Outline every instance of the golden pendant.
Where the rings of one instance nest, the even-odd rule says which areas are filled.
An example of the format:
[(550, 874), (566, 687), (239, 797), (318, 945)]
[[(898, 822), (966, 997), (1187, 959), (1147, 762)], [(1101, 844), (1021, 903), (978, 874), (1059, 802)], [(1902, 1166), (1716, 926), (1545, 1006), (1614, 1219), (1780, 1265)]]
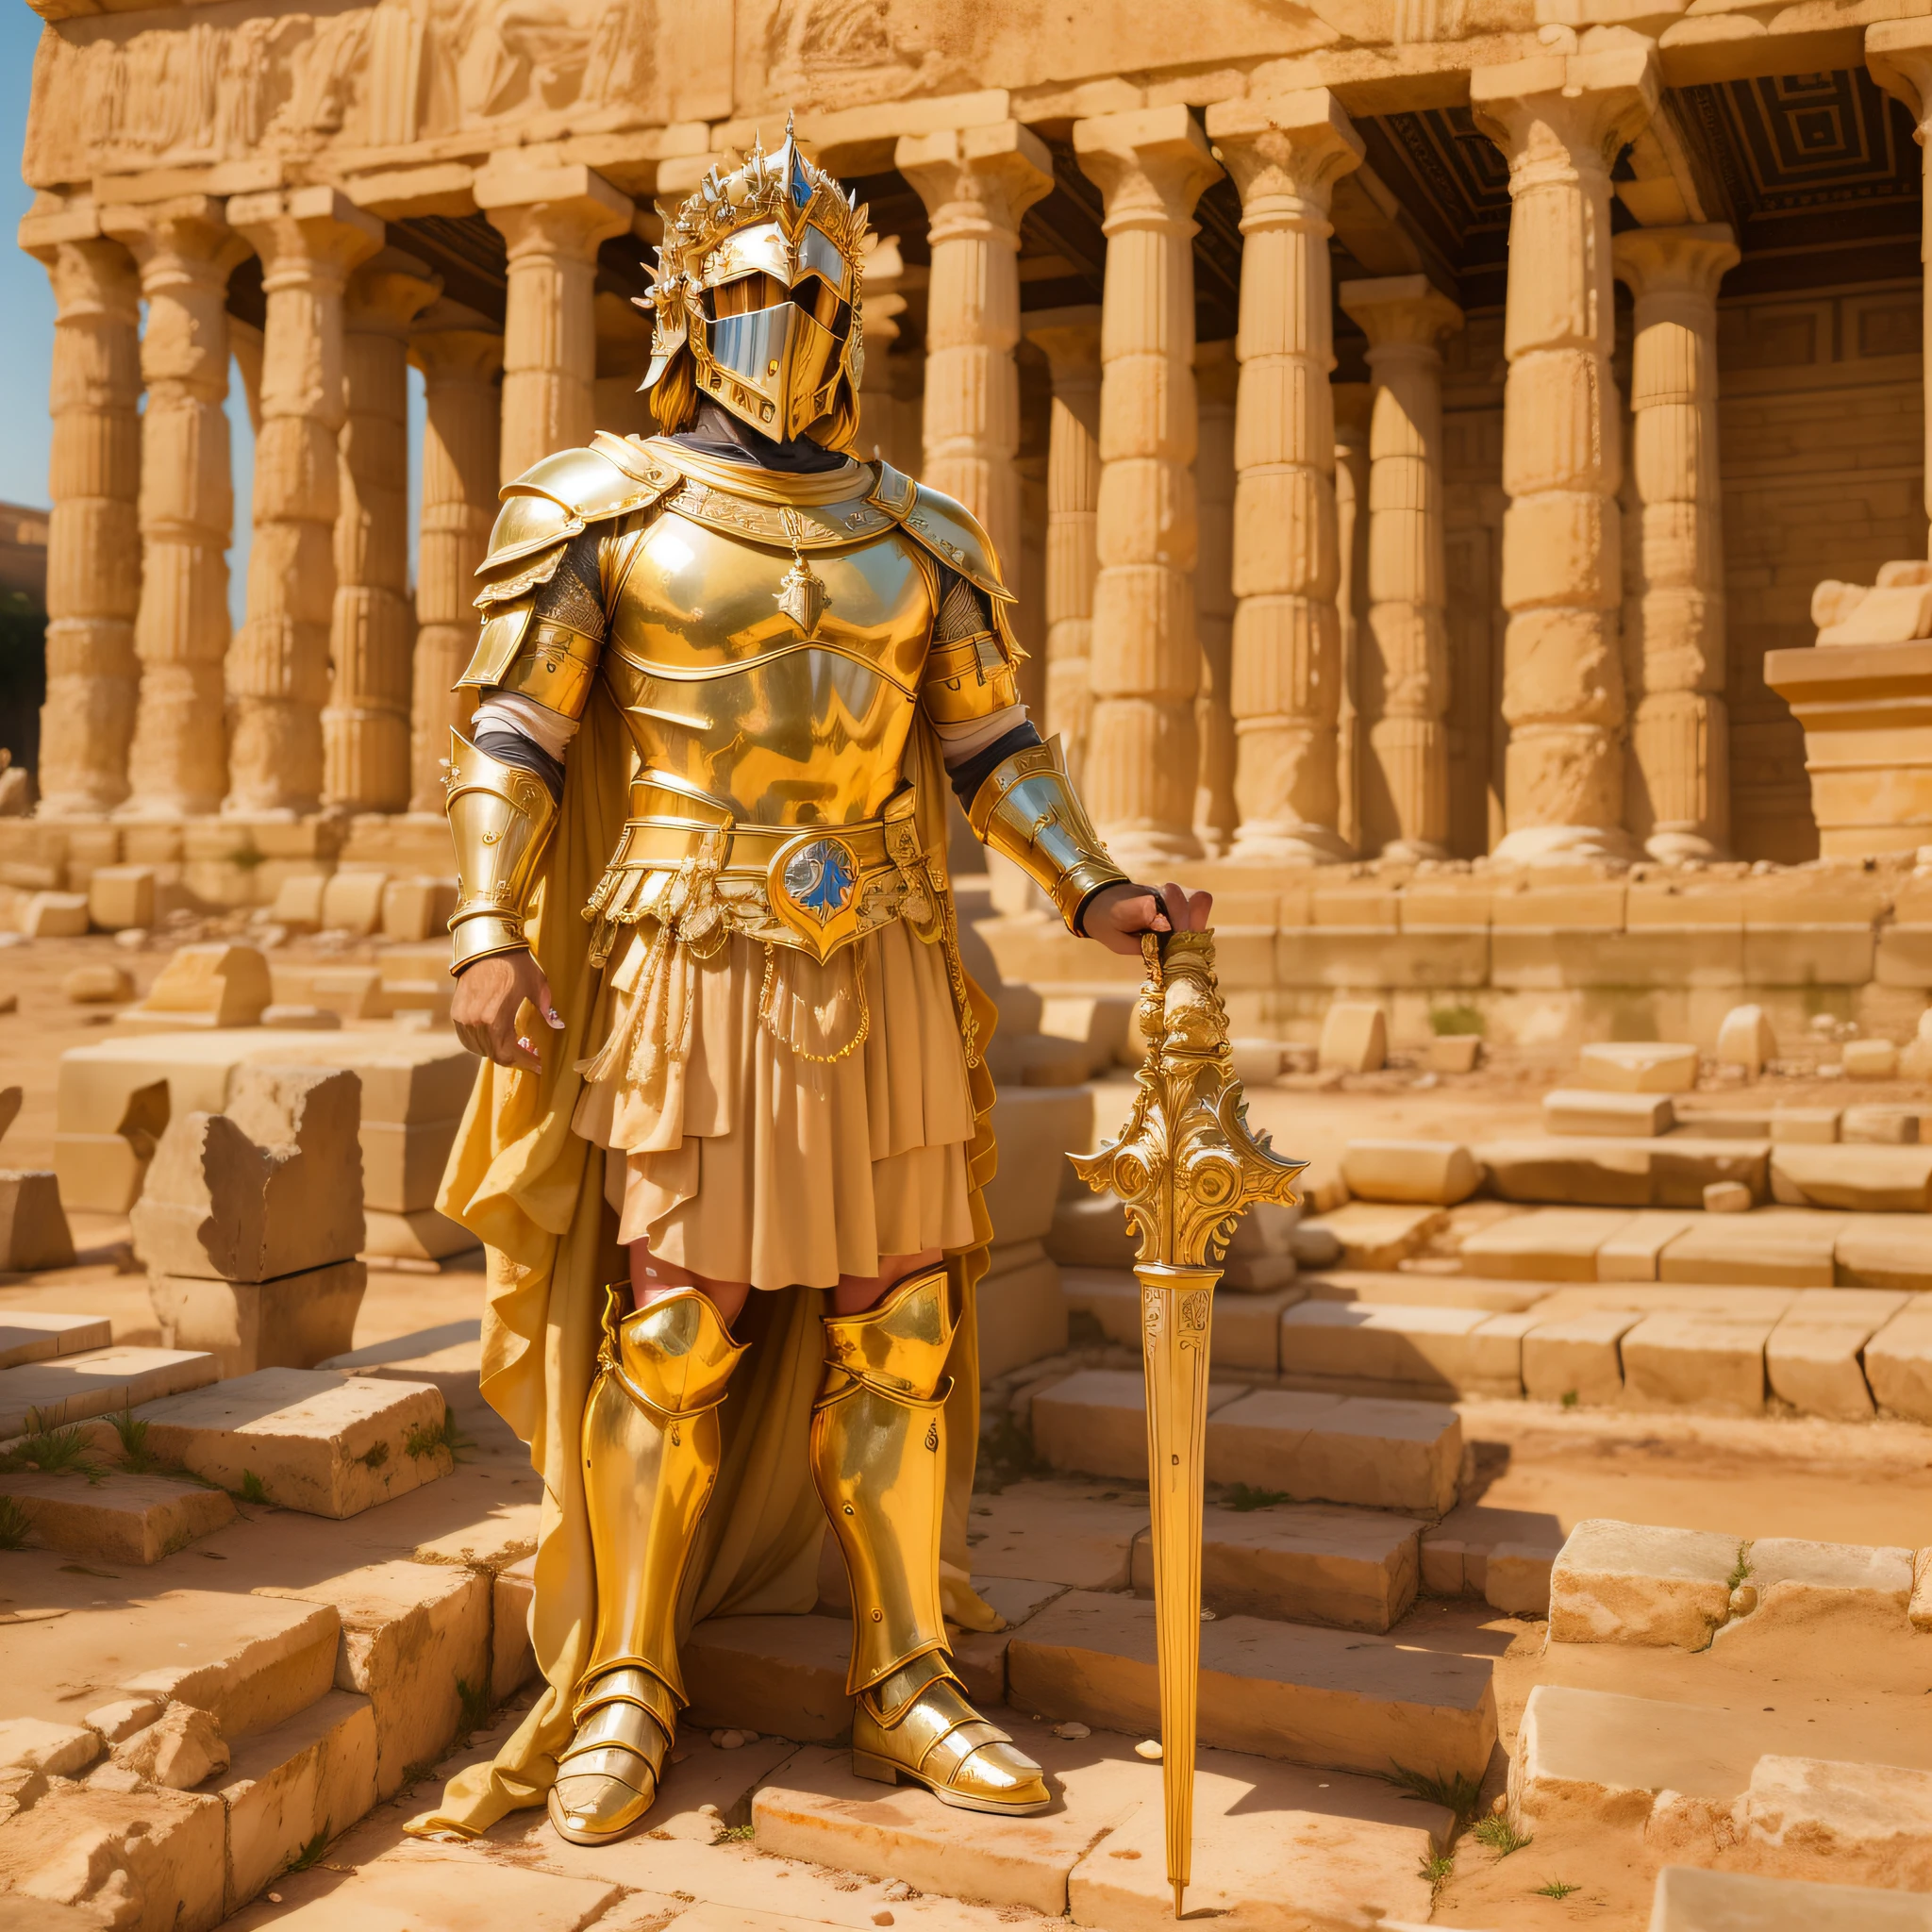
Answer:
[(781, 588), (774, 596), (781, 611), (796, 625), (802, 637), (808, 640), (814, 637), (822, 615), (832, 600), (824, 583), (794, 549), (793, 564), (781, 580)]

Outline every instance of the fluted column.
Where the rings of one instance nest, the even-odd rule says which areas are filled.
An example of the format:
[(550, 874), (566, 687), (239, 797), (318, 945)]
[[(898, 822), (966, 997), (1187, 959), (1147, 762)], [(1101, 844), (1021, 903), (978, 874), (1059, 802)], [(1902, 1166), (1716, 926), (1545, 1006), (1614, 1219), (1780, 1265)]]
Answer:
[(403, 810), (410, 795), (410, 713), (415, 618), (408, 595), (408, 509), (407, 337), (409, 324), (439, 294), (441, 283), (420, 259), (386, 247), (356, 270), (346, 291), (344, 326), (345, 418), (339, 441), (340, 505), (335, 532), (336, 584), (330, 640), (332, 682), (323, 716), (325, 803), (344, 812)]
[(1211, 856), (1224, 856), (1232, 843), (1237, 819), (1234, 787), (1236, 741), (1229, 694), (1233, 614), (1233, 515), (1236, 482), (1235, 423), (1239, 366), (1233, 341), (1219, 341), (1198, 345), (1194, 360), (1198, 397), (1198, 448), (1195, 469), (1199, 524), (1194, 606), (1203, 680), (1195, 701), (1198, 767), (1194, 824), (1197, 836)]
[(1347, 855), (1339, 828), (1338, 729), (1341, 672), (1337, 591), (1340, 574), (1334, 495), (1334, 424), (1328, 379), (1333, 364), (1329, 208), (1334, 181), (1360, 164), (1364, 147), (1334, 96), (1322, 90), (1222, 103), (1209, 110), (1208, 129), (1241, 196), (1243, 249), (1238, 348), (1241, 365), (1236, 426), (1235, 593), (1230, 694), (1238, 744), (1236, 793), (1240, 820), (1232, 858), (1257, 863), (1324, 861)]
[(62, 215), (25, 219), (20, 242), (47, 270), (57, 304), (49, 396), (53, 426), (48, 485), (51, 507), (47, 559), (46, 694), (42, 715), (38, 784), (42, 817), (103, 814), (125, 799), (140, 668), (133, 641), (142, 583), (138, 504), (141, 472), (140, 283), (134, 261), (124, 243), (100, 237), (93, 217)]
[(1095, 544), (1100, 468), (1099, 441), (1101, 310), (1096, 306), (1035, 312), (1026, 323), (1026, 335), (1047, 357), (1052, 388), (1047, 483), (1045, 594), (1046, 640), (1045, 733), (1059, 735), (1071, 772), (1078, 780), (1084, 764), (1091, 697), (1089, 676), (1093, 596), (1097, 567)]
[(446, 300), (434, 306), (411, 339), (410, 357), (425, 375), (426, 419), (423, 451), (413, 690), (410, 713), (410, 811), (440, 812), (445, 804), (441, 764), (448, 757), (451, 726), (467, 724), (466, 708), (452, 689), (472, 656), (477, 634), (474, 573), (482, 560), (496, 509), (503, 341), (481, 316)]
[[(1922, 341), (1925, 370), (1932, 371), (1932, 23), (1922, 17), (1883, 21), (1866, 28), (1866, 60), (1874, 80), (1906, 107), (1917, 125), (1917, 138), (1922, 153)], [(1924, 409), (1925, 452), (1924, 499), (1928, 517), (1932, 519), (1932, 395)], [(1928, 532), (1928, 555), (1932, 555), (1932, 532)]]
[(103, 229), (126, 244), (138, 262), (148, 314), (139, 351), (146, 398), (142, 423), (139, 516), (142, 543), (141, 588), (134, 639), (141, 675), (128, 762), (125, 816), (169, 818), (214, 811), (221, 802), (227, 777), (224, 711), (224, 663), (230, 638), (226, 550), (232, 535), (233, 507), (226, 400), (230, 357), (225, 295), (228, 275), (249, 248), (229, 225), (223, 202), (203, 195), (138, 206), (109, 205), (102, 210)]
[(1363, 791), (1363, 845), (1391, 858), (1416, 859), (1446, 857), (1448, 834), (1448, 754), (1445, 717), (1449, 695), (1441, 467), (1441, 336), (1463, 325), (1461, 310), (1420, 275), (1352, 282), (1340, 289), (1341, 307), (1366, 331), (1374, 389), (1370, 433), (1367, 636), (1360, 687), (1373, 710)]
[(329, 187), (234, 197), (230, 216), (261, 258), (267, 304), (245, 620), (230, 653), (227, 680), (231, 719), (229, 814), (299, 815), (319, 808), (323, 784), (322, 709), (328, 696), (330, 635), (336, 580), (335, 526), (341, 498), (337, 441), (344, 418), (343, 291), (350, 270), (382, 245), (384, 225)]
[(1366, 574), (1369, 479), (1369, 435), (1374, 386), (1367, 383), (1330, 383), (1330, 392), (1335, 417), (1335, 480), (1338, 563), (1337, 605), (1341, 663), (1337, 719), (1338, 832), (1345, 847), (1359, 851), (1362, 841), (1361, 786), (1360, 641), (1368, 598)]
[(931, 218), (922, 481), (957, 498), (982, 522), (1008, 573), (1017, 567), (1020, 507), (1019, 481), (1013, 467), (1020, 436), (1018, 376), (1012, 355), (1020, 335), (1018, 260), (1020, 225), (1025, 210), (1052, 189), (1052, 160), (1042, 142), (1027, 129), (1012, 123), (901, 139), (894, 164), (920, 195)]
[(1723, 857), (1728, 845), (1729, 805), (1724, 575), (1718, 445), (1716, 300), (1720, 279), (1740, 258), (1727, 225), (1627, 231), (1613, 243), (1614, 271), (1635, 298), (1632, 351), (1633, 475), (1641, 509), (1638, 583), (1638, 649), (1624, 654), (1632, 709), (1626, 780), (1626, 825), (1653, 858), (1676, 860)]
[(906, 267), (897, 236), (876, 236), (864, 262), (860, 303), (864, 363), (859, 393), (860, 410), (858, 448), (864, 458), (877, 457), (897, 466), (898, 408), (887, 358), (901, 333), (900, 317), (908, 306), (899, 288)]
[(477, 175), (474, 198), (508, 244), (500, 461), (502, 480), (508, 481), (558, 449), (584, 444), (594, 430), (595, 332), (593, 308), (597, 252), (603, 242), (631, 227), (633, 202), (601, 175), (584, 165), (531, 167), (512, 164)]
[(1201, 677), (1191, 584), (1198, 533), (1192, 465), (1197, 447), (1191, 209), (1220, 171), (1186, 108), (1176, 104), (1083, 120), (1073, 129), (1078, 164), (1103, 192), (1108, 242), (1103, 310), (1097, 554), (1090, 672), (1092, 704), (1082, 788), (1092, 816), (1122, 864), (1132, 872), (1202, 855), (1192, 824), (1198, 761), (1193, 707)]
[(1609, 216), (1611, 162), (1654, 109), (1658, 94), (1653, 54), (1645, 47), (1621, 47), (1474, 69), (1471, 81), (1474, 119), (1508, 158), (1512, 204), (1507, 292), (1503, 488), (1510, 499), (1504, 525), (1502, 601), (1507, 613), (1502, 713), (1511, 731), (1506, 757), (1506, 833), (1496, 856), (1522, 860), (1624, 853), (1622, 736), (1627, 713), (1620, 657), (1619, 441), (1610, 358), (1614, 339)]

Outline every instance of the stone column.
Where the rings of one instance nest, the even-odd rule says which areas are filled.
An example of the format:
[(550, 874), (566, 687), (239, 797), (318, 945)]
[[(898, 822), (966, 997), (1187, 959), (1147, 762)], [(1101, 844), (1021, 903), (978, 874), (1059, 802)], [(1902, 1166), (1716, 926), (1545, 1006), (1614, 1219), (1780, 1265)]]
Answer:
[(1337, 725), (1338, 833), (1348, 849), (1361, 850), (1360, 634), (1368, 599), (1365, 565), (1369, 488), (1369, 424), (1374, 391), (1371, 383), (1330, 383), (1330, 393), (1336, 420), (1335, 474), (1338, 563), (1337, 603), (1341, 660)]
[(1244, 243), (1238, 350), (1241, 366), (1237, 413), (1233, 634), (1230, 696), (1238, 742), (1236, 860), (1254, 863), (1319, 862), (1348, 855), (1339, 830), (1338, 724), (1341, 680), (1334, 483), (1334, 423), (1328, 378), (1334, 365), (1328, 240), (1332, 184), (1360, 164), (1364, 146), (1332, 94), (1318, 89), (1274, 98), (1229, 101), (1210, 108), (1208, 125), (1241, 196)]
[(858, 447), (862, 458), (894, 462), (897, 449), (898, 408), (887, 361), (889, 352), (901, 334), (900, 316), (907, 310), (907, 299), (898, 290), (906, 269), (897, 236), (878, 236), (866, 257), (861, 290), (861, 321), (864, 354)]
[(440, 814), (445, 805), (441, 764), (447, 758), (451, 726), (467, 726), (466, 709), (452, 688), (472, 656), (477, 634), (474, 573), (482, 560), (496, 510), (503, 341), (481, 315), (445, 300), (433, 307), (411, 340), (411, 358), (425, 375), (426, 420), (423, 452), (413, 691), (411, 705), (409, 810)]
[(354, 272), (346, 291), (344, 330), (345, 416), (339, 445), (340, 505), (335, 536), (336, 586), (330, 639), (333, 675), (324, 718), (325, 801), (343, 812), (403, 810), (410, 795), (410, 709), (415, 616), (408, 598), (407, 339), (409, 324), (440, 293), (441, 282), (418, 258), (386, 247)]
[(1555, 54), (1474, 71), (1471, 94), (1475, 120), (1508, 158), (1512, 204), (1507, 294), (1503, 486), (1510, 500), (1504, 525), (1502, 603), (1508, 613), (1502, 711), (1510, 729), (1506, 766), (1506, 832), (1495, 856), (1519, 860), (1623, 855), (1629, 847), (1623, 826), (1622, 736), (1626, 709), (1618, 640), (1621, 565), (1616, 495), (1620, 471), (1614, 380), (1608, 364), (1615, 339), (1609, 220), (1610, 168), (1622, 147), (1644, 124), (1658, 99), (1654, 57), (1646, 47), (1617, 47), (1588, 54)]
[(146, 403), (142, 417), (139, 513), (142, 549), (135, 644), (141, 669), (124, 816), (170, 818), (208, 813), (218, 808), (227, 781), (223, 665), (231, 635), (225, 552), (232, 535), (233, 508), (227, 417), (229, 346), (225, 296), (228, 275), (249, 249), (228, 225), (221, 200), (191, 196), (140, 206), (109, 205), (102, 210), (102, 227), (131, 248), (149, 310), (140, 347)]
[(1038, 311), (1026, 324), (1026, 335), (1047, 357), (1052, 385), (1047, 489), (1045, 733), (1060, 736), (1069, 766), (1077, 782), (1084, 763), (1091, 697), (1088, 675), (1097, 561), (1095, 549), (1099, 478), (1100, 308), (1091, 307)]
[(1012, 121), (996, 125), (901, 139), (894, 162), (928, 208), (931, 258), (927, 317), (923, 481), (957, 498), (982, 522), (1007, 572), (1016, 569), (1019, 536), (1019, 481), (1013, 467), (1020, 436), (1018, 377), (1012, 355), (1020, 335), (1018, 259), (1020, 224), (1026, 209), (1051, 191), (1052, 160), (1040, 138)]
[(231, 708), (230, 787), (223, 809), (230, 814), (296, 816), (319, 808), (323, 784), (322, 710), (328, 694), (330, 632), (336, 579), (334, 539), (340, 498), (337, 442), (344, 415), (343, 292), (349, 272), (382, 246), (385, 225), (332, 188), (319, 186), (234, 197), (229, 215), (261, 258), (267, 304), (245, 621), (230, 654), (227, 683)]
[(485, 169), (475, 180), (475, 199), (507, 242), (508, 257), (502, 397), (501, 479), (508, 482), (558, 449), (586, 443), (594, 430), (595, 337), (593, 305), (597, 252), (603, 242), (631, 227), (633, 202), (601, 175), (582, 165), (534, 166), (512, 164)]
[(1351, 282), (1340, 290), (1341, 306), (1366, 332), (1374, 388), (1370, 434), (1367, 648), (1362, 653), (1360, 691), (1373, 715), (1363, 789), (1363, 845), (1391, 858), (1413, 860), (1448, 856), (1448, 752), (1445, 718), (1449, 698), (1441, 460), (1441, 336), (1463, 325), (1462, 311), (1420, 275)]
[[(1917, 125), (1917, 139), (1922, 151), (1922, 243), (1924, 368), (1932, 372), (1932, 22), (1920, 18), (1884, 21), (1866, 28), (1866, 62), (1874, 79), (1906, 107)], [(1932, 397), (1928, 397), (1924, 414), (1924, 502), (1928, 516), (1932, 518)], [(1932, 555), (1932, 539), (1928, 539), (1928, 555)]]
[(1740, 258), (1727, 225), (1639, 229), (1619, 236), (1613, 245), (1614, 273), (1630, 288), (1635, 303), (1632, 348), (1632, 471), (1641, 510), (1639, 640), (1641, 652), (1624, 652), (1626, 675), (1633, 675), (1631, 733), (1626, 773), (1626, 824), (1653, 858), (1676, 860), (1724, 857), (1727, 848), (1729, 808), (1724, 573), (1718, 445), (1716, 300), (1721, 276)]
[(95, 815), (109, 811), (128, 796), (128, 760), (140, 673), (134, 635), (142, 584), (138, 502), (141, 475), (140, 281), (125, 244), (101, 238), (92, 212), (25, 218), (20, 242), (47, 269), (57, 303), (50, 391), (53, 427), (48, 486), (51, 508), (47, 561), (46, 689), (37, 776), (42, 817)]
[(1193, 825), (1208, 855), (1223, 858), (1232, 845), (1237, 821), (1234, 782), (1237, 743), (1229, 697), (1233, 614), (1233, 515), (1236, 483), (1235, 424), (1239, 365), (1232, 340), (1199, 344), (1194, 360), (1198, 396), (1198, 450), (1195, 468), (1199, 523), (1194, 608), (1202, 661), (1202, 684), (1195, 702), (1199, 764)]
[(1075, 157), (1105, 197), (1108, 248), (1103, 308), (1097, 554), (1090, 673), (1092, 703), (1083, 789), (1091, 815), (1123, 866), (1132, 873), (1203, 856), (1192, 824), (1198, 762), (1193, 708), (1201, 674), (1191, 591), (1198, 533), (1192, 465), (1197, 446), (1191, 210), (1219, 170), (1190, 113), (1178, 103), (1081, 121), (1074, 126)]

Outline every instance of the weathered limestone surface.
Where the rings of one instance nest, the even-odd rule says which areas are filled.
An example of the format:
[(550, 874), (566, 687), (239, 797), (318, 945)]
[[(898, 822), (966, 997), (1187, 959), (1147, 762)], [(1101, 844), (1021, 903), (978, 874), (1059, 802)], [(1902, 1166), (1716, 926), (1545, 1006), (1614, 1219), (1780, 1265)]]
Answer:
[(1924, 1895), (1832, 1883), (1816, 1883), (1685, 1866), (1666, 1866), (1658, 1874), (1652, 1932), (1706, 1932), (1710, 1926), (1749, 1925), (1762, 1932), (1927, 1932), (1932, 1926), (1932, 1900)]
[(367, 1283), (366, 1264), (351, 1257), (255, 1282), (192, 1276), (155, 1270), (148, 1288), (165, 1346), (207, 1351), (214, 1357), (225, 1377), (272, 1367), (308, 1368), (349, 1348)]
[(1549, 1632), (1553, 1642), (1609, 1642), (1703, 1650), (1728, 1616), (1735, 1576), (1743, 1565), (1742, 1545), (1734, 1536), (1591, 1519), (1575, 1525), (1553, 1570)]

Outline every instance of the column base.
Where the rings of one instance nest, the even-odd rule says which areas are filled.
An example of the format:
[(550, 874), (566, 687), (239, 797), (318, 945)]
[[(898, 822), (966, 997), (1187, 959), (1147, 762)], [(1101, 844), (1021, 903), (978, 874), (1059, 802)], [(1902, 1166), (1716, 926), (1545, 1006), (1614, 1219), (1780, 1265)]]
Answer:
[(1329, 864), (1352, 860), (1356, 855), (1348, 842), (1333, 830), (1316, 825), (1274, 826), (1243, 824), (1237, 829), (1234, 842), (1224, 862), (1238, 865), (1266, 865), (1302, 866)]
[(1680, 864), (1691, 861), (1722, 861), (1731, 857), (1724, 847), (1696, 830), (1688, 828), (1658, 827), (1645, 841), (1642, 848), (1647, 857), (1663, 862)]
[(1205, 856), (1200, 841), (1191, 831), (1156, 830), (1148, 827), (1102, 834), (1111, 857), (1130, 876), (1179, 863), (1199, 862)]
[(1496, 862), (1526, 865), (1565, 863), (1580, 860), (1628, 860), (1636, 855), (1632, 840), (1621, 827), (1556, 825), (1522, 827), (1506, 835), (1490, 857)]
[(1378, 857), (1383, 862), (1414, 863), (1443, 860), (1450, 857), (1446, 847), (1430, 841), (1397, 839), (1385, 843)]

